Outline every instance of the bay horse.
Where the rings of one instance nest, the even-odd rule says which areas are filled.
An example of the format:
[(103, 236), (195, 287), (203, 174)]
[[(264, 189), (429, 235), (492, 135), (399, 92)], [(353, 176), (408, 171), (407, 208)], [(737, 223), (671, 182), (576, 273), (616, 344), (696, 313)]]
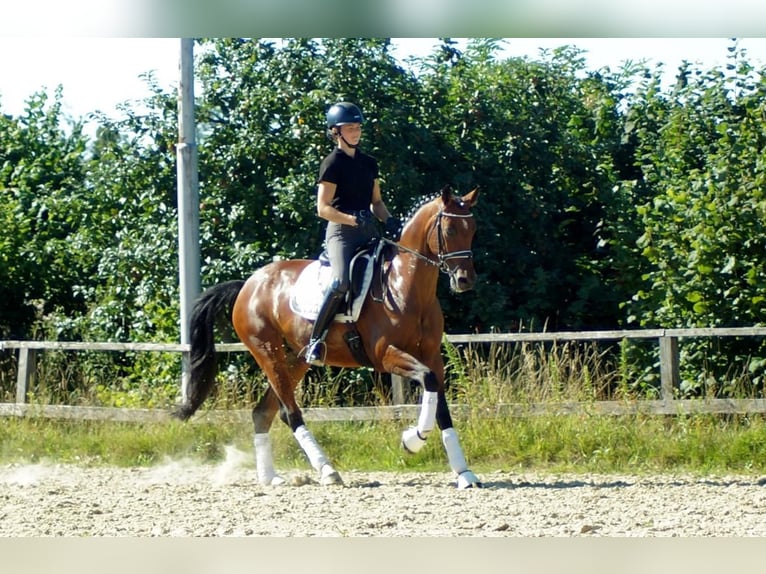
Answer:
[[(340, 367), (361, 367), (361, 363), (344, 339), (344, 334), (355, 328), (361, 339), (365, 353), (374, 370), (398, 375), (422, 384), (423, 392), (417, 424), (402, 431), (402, 447), (410, 453), (419, 452), (436, 423), (441, 431), (441, 439), (459, 488), (482, 487), (481, 482), (468, 467), (452, 421), (445, 395), (445, 369), (441, 348), (444, 326), (443, 314), (436, 293), (440, 270), (449, 275), (451, 291), (460, 293), (472, 289), (476, 279), (471, 248), (477, 224), (471, 210), (478, 200), (478, 188), (459, 198), (447, 185), (436, 197), (420, 206), (405, 223), (396, 249), (385, 275), (383, 298), (374, 298), (368, 293), (355, 326), (335, 321), (327, 334), (325, 364)], [(285, 481), (274, 469), (269, 430), (276, 414), (289, 426), (313, 468), (318, 472), (321, 484), (342, 484), (342, 479), (306, 425), (295, 397), (295, 389), (310, 366), (302, 358), (312, 330), (312, 322), (293, 312), (289, 302), (291, 290), (301, 273), (313, 260), (283, 260), (273, 262), (258, 269), (245, 281), (238, 280), (221, 283), (206, 290), (196, 301), (190, 317), (190, 372), (183, 400), (173, 415), (183, 420), (190, 418), (206, 399), (214, 385), (217, 367), (213, 331), (220, 314), (229, 313), (236, 333), (267, 377), (269, 386), (253, 410), (255, 460), (258, 480), (262, 485), (278, 485)]]

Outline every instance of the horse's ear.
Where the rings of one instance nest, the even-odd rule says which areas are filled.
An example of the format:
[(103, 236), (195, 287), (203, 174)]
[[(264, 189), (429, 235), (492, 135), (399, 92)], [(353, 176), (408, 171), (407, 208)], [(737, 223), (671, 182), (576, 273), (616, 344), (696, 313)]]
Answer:
[(451, 185), (447, 184), (440, 190), (442, 202), (445, 206), (449, 203), (452, 195), (452, 189)]
[(478, 199), (479, 191), (479, 187), (475, 187), (472, 191), (465, 195), (461, 198), (464, 203), (471, 207), (472, 207), (477, 203)]

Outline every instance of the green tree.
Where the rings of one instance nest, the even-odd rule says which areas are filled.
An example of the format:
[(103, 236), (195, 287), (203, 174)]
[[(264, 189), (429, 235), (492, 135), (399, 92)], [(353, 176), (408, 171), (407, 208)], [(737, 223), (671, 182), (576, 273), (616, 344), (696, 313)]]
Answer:
[(61, 110), (61, 87), (51, 102), (45, 93), (34, 94), (27, 102), (24, 115), (19, 118), (0, 115), (0, 213), (0, 336), (26, 338), (32, 335), (34, 320), (64, 305), (74, 310), (83, 308), (84, 300), (73, 290), (73, 286), (88, 270), (91, 261), (70, 242), (89, 204), (85, 181), (84, 153), (86, 141), (78, 121), (67, 126)]
[[(755, 71), (734, 43), (726, 70), (700, 71), (687, 64), (680, 68), (677, 82), (668, 95), (647, 92), (643, 110), (644, 124), (638, 131), (637, 158), (643, 175), (640, 185), (649, 191), (637, 207), (643, 229), (637, 244), (642, 259), (636, 259), (644, 279), (629, 305), (631, 320), (644, 327), (710, 327), (761, 325), (766, 311), (766, 251), (763, 246), (766, 235), (766, 217), (764, 145), (766, 141), (763, 119), (766, 108), (766, 83), (763, 71)], [(752, 385), (762, 385), (764, 344), (756, 339), (691, 342), (684, 347), (683, 366), (684, 389), (693, 393), (706, 386), (708, 378), (730, 379), (732, 364), (743, 364), (738, 359), (758, 358), (747, 362)]]
[(174, 143), (177, 138), (176, 99), (173, 94), (164, 93), (151, 75), (146, 79), (152, 92), (138, 112), (132, 105), (122, 105), (124, 118), (117, 121), (98, 115), (99, 126), (88, 163), (88, 210), (82, 214), (81, 224), (71, 240), (94, 261), (87, 274), (73, 287), (88, 303), (84, 312), (75, 314), (64, 308), (53, 320), (53, 327), (65, 338), (117, 341), (173, 341), (178, 339), (178, 272), (176, 168)]
[(481, 276), (474, 299), (458, 302), (452, 312), (469, 318), (464, 327), (488, 329), (548, 328), (553, 329), (614, 325), (620, 297), (602, 275), (608, 260), (605, 248), (611, 235), (606, 217), (617, 175), (614, 157), (620, 146), (619, 91), (627, 72), (584, 75), (584, 61), (578, 50), (566, 46), (544, 55), (541, 61), (513, 58), (498, 62), (496, 41), (490, 40), (472, 42), (464, 54), (459, 54), (447, 40), (424, 76), (424, 123), (434, 134), (457, 182), (481, 186), (485, 191), (477, 210), (481, 219), (477, 243), (477, 258)]
[(762, 119), (766, 103), (766, 84), (748, 63), (734, 55), (729, 75), (718, 69), (705, 73), (685, 68), (679, 72), (683, 79), (674, 89), (665, 117), (656, 133), (646, 134), (640, 148), (640, 160), (644, 168), (645, 180), (655, 191), (639, 208), (644, 230), (638, 244), (647, 263), (644, 288), (636, 294), (635, 315), (642, 326), (684, 327), (753, 325), (760, 322), (766, 311), (763, 238), (766, 232), (766, 212), (764, 160), (763, 150), (766, 137)]

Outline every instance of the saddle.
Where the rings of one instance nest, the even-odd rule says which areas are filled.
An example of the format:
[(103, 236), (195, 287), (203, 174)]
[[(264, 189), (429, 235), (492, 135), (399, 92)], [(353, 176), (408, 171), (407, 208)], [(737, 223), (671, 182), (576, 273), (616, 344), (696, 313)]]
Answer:
[[(366, 296), (370, 289), (376, 270), (380, 271), (385, 257), (385, 242), (376, 239), (360, 249), (351, 260), (349, 276), (349, 289), (338, 313), (334, 318), (335, 322), (353, 323), (357, 321)], [(291, 310), (305, 319), (315, 320), (332, 281), (331, 266), (327, 255), (324, 251), (318, 259), (309, 264), (301, 273), (291, 290), (289, 301)]]

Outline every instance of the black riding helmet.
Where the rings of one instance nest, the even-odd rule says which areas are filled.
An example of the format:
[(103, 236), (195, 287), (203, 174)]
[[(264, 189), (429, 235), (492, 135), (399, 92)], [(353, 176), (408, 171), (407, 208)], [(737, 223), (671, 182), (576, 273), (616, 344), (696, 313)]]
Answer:
[(327, 128), (331, 129), (336, 126), (355, 123), (363, 123), (364, 119), (363, 115), (359, 107), (352, 103), (348, 102), (339, 102), (330, 107), (326, 116), (327, 124)]

